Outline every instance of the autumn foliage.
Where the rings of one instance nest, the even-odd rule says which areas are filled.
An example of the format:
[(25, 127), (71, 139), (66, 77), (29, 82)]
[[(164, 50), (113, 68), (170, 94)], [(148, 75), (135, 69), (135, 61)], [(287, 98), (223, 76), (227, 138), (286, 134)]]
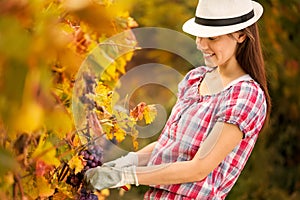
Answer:
[[(139, 103), (121, 112), (122, 109), (114, 109), (118, 95), (114, 90), (118, 85), (118, 80), (126, 71), (126, 64), (133, 58), (137, 45), (134, 36), (130, 30), (138, 25), (142, 27), (163, 27), (181, 31), (181, 26), (186, 19), (193, 17), (197, 1), (178, 0), (174, 1), (156, 0), (45, 0), (41, 1), (17, 0), (1, 0), (0, 5), (0, 199), (60, 199), (76, 199), (80, 193), (81, 183), (75, 187), (67, 182), (73, 182), (69, 176), (78, 174), (85, 169), (88, 157), (83, 155), (84, 151), (92, 152), (91, 147), (99, 143), (101, 138), (117, 143), (121, 143), (129, 139), (132, 151), (138, 147), (136, 124), (141, 120), (145, 123), (151, 123), (155, 115), (155, 106)], [(300, 193), (300, 153), (299, 136), (300, 104), (299, 86), (300, 76), (299, 41), (300, 6), (298, 0), (258, 0), (264, 7), (264, 14), (259, 23), (261, 38), (269, 80), (269, 87), (273, 105), (270, 124), (261, 135), (252, 155), (236, 185), (230, 193), (227, 199), (290, 199), (299, 199)], [(142, 60), (135, 59), (135, 63), (153, 62), (165, 63), (181, 71), (184, 67), (179, 58), (165, 52), (149, 52)], [(101, 49), (105, 53), (96, 58), (109, 65), (100, 67), (90, 67), (89, 61), (93, 61), (94, 49)], [(109, 194), (108, 189), (97, 193), (98, 199), (105, 199)], [(118, 41), (109, 39), (125, 30), (125, 34)], [(160, 92), (158, 96), (165, 101), (166, 93)], [(184, 48), (184, 45), (179, 45), (174, 41), (178, 48)], [(127, 52), (116, 58), (122, 51)], [(149, 95), (144, 91), (143, 98)], [(164, 38), (158, 42), (164, 43)]]
[[(148, 124), (154, 119), (155, 111), (153, 107), (143, 104), (143, 109), (134, 108), (132, 113), (114, 111), (113, 93), (120, 76), (125, 73), (125, 65), (131, 59), (136, 43), (133, 36), (125, 45), (132, 51), (117, 59), (104, 68), (102, 73), (96, 73), (94, 67), (80, 67), (95, 48), (112, 36), (123, 31), (129, 31), (138, 24), (129, 16), (126, 5), (116, 4), (109, 0), (82, 1), (76, 0), (54, 1), (49, 0), (41, 1), (20, 1), (12, 0), (0, 2), (0, 113), (0, 199), (77, 199), (80, 194), (79, 189), (83, 187), (82, 182), (75, 183), (70, 177), (84, 171), (88, 161), (81, 152), (89, 150), (103, 137), (118, 143), (122, 142), (126, 137), (131, 137), (133, 149), (138, 149), (138, 144), (136, 140), (138, 132), (135, 128), (137, 121), (145, 119)], [(106, 57), (119, 51), (119, 46), (108, 44), (109, 52)], [(95, 193), (99, 199), (105, 199), (109, 192)], [(81, 109), (79, 114), (75, 116), (73, 112), (74, 106)], [(96, 163), (101, 165), (101, 159)], [(80, 179), (79, 175), (76, 180)]]

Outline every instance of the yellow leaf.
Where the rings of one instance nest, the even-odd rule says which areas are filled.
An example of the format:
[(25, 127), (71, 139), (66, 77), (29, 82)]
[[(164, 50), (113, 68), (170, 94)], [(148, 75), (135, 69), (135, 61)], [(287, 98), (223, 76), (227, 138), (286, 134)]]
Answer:
[(28, 195), (30, 198), (28, 199), (37, 199), (39, 195), (39, 192), (37, 188), (36, 183), (34, 180), (34, 178), (31, 173), (31, 175), (27, 176), (25, 176), (21, 179), (21, 183), (23, 187), (24, 193), (25, 193), (27, 197)]
[(101, 190), (100, 194), (107, 197), (110, 195), (110, 190), (108, 189), (104, 189), (102, 190)]
[(99, 82), (96, 87), (95, 90), (96, 95), (94, 99), (97, 103), (99, 105), (100, 105), (104, 106), (107, 111), (107, 112), (111, 112), (112, 99), (112, 95), (110, 95), (112, 92), (108, 87), (103, 84), (104, 83)]
[(70, 199), (70, 196), (66, 195), (66, 194), (60, 191), (58, 193), (57, 191), (54, 195), (53, 193), (53, 197), (52, 200), (65, 200)]
[(51, 186), (48, 182), (45, 177), (41, 176), (43, 177), (37, 177), (36, 182), (38, 189), (40, 198), (41, 197), (48, 197), (52, 195), (53, 193), (54, 195), (55, 189), (51, 188)]
[(117, 76), (116, 71), (117, 67), (115, 62), (113, 63), (106, 68), (105, 72), (101, 78), (104, 80), (109, 80), (107, 81), (114, 80), (118, 77)]
[(145, 106), (145, 107), (143, 111), (143, 113), (146, 124), (149, 124), (153, 122), (157, 114), (157, 111), (154, 105), (149, 105)]
[(71, 169), (75, 169), (75, 174), (81, 171), (84, 167), (84, 166), (81, 159), (77, 156), (74, 156), (68, 163), (68, 164)]
[(16, 126), (17, 130), (24, 131), (30, 133), (34, 131), (40, 127), (43, 120), (44, 115), (43, 110), (40, 105), (32, 101), (30, 102), (26, 102), (19, 111), (18, 113), (22, 113), (23, 114), (19, 114), (16, 118)]
[(72, 145), (75, 147), (79, 147), (82, 143), (80, 136), (77, 134), (75, 134), (72, 141)]
[(11, 188), (12, 188), (15, 181), (14, 180), (14, 174), (11, 172), (7, 172), (5, 175), (1, 176), (0, 175), (0, 180), (1, 190), (5, 191), (9, 191), (10, 189)]
[(47, 164), (56, 166), (56, 167), (60, 165), (60, 160), (56, 158), (56, 149), (53, 145), (53, 144), (48, 141), (45, 141), (42, 135), (41, 138), (39, 142), (38, 147), (37, 147), (32, 155), (32, 158), (35, 159), (39, 158), (39, 159), (43, 161)]
[(133, 143), (133, 147), (136, 151), (138, 149), (139, 145), (138, 141), (134, 140)]
[(90, 5), (91, 5), (92, 2), (91, 1), (81, 0), (67, 0), (63, 1), (63, 3), (64, 7), (68, 10), (73, 10), (71, 11), (78, 10), (85, 8)]
[(115, 131), (114, 135), (117, 141), (120, 142), (121, 142), (125, 139), (126, 133), (124, 130), (118, 127), (115, 127)]
[(64, 139), (65, 138), (67, 133), (71, 132), (73, 127), (73, 122), (70, 116), (62, 109), (58, 109), (48, 114), (46, 120), (45, 119), (46, 123), (48, 129), (53, 131), (60, 139)]
[(137, 140), (138, 136), (138, 131), (134, 128), (132, 128), (131, 134), (132, 138), (132, 142), (134, 150), (138, 150), (138, 148), (139, 144)]

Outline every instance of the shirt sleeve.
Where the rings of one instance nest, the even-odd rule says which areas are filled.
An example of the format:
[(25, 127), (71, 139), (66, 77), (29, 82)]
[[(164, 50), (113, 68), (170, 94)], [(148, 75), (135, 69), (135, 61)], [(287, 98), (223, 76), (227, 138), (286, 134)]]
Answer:
[(237, 84), (233, 86), (229, 89), (224, 101), (222, 101), (218, 111), (217, 117), (217, 121), (229, 123), (237, 125), (244, 135), (244, 137), (250, 137), (254, 134), (258, 134), (260, 131), (264, 123), (266, 115), (266, 101), (264, 93), (260, 87), (253, 81), (245, 81)]
[(186, 92), (193, 84), (198, 83), (203, 77), (204, 72), (205, 74), (205, 68), (203, 67), (197, 67), (197, 68), (190, 70), (185, 76), (179, 83), (178, 86), (178, 90), (177, 97), (180, 99), (184, 97)]

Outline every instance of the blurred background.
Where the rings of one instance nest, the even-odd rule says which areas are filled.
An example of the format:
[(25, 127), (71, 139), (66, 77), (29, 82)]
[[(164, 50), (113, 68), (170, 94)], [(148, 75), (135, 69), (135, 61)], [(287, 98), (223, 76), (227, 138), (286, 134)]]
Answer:
[[(35, 196), (31, 199), (46, 199), (55, 193), (51, 177), (42, 175), (46, 190), (41, 189), (34, 194), (28, 195), (26, 188), (19, 186), (17, 191), (17, 185), (27, 184), (21, 178), (28, 174), (33, 174), (38, 167), (30, 157), (37, 147), (41, 137), (51, 132), (56, 137), (51, 137), (51, 144), (56, 147), (55, 141), (70, 139), (70, 133), (74, 131), (71, 106), (72, 88), (79, 66), (98, 43), (117, 33), (139, 27), (162, 27), (182, 32), (181, 27), (186, 20), (194, 16), (197, 1), (171, 0), (130, 0), (126, 1), (118, 0), (71, 1), (55, 0), (34, 1), (24, 0), (1, 0), (0, 5), (0, 166), (0, 199), (18, 199), (25, 196)], [(261, 38), (273, 107), (269, 126), (262, 132), (247, 165), (227, 199), (264, 200), (295, 200), (300, 199), (300, 64), (300, 0), (258, 0), (264, 6), (264, 14), (259, 23)], [(154, 49), (136, 50), (123, 64), (127, 71), (137, 66), (147, 63), (159, 63), (173, 67), (183, 75), (194, 66), (178, 56), (166, 51)], [(166, 88), (150, 85), (137, 89), (129, 101), (134, 105), (142, 101), (149, 103), (162, 103), (169, 113), (176, 99)], [(127, 192), (112, 190), (109, 195), (103, 195), (108, 199), (142, 199), (147, 186), (133, 187)], [(139, 139), (139, 148), (156, 139), (158, 134), (150, 138)], [(27, 167), (23, 174), (18, 177), (13, 169)], [(55, 151), (54, 157), (61, 161), (61, 152)], [(125, 139), (123, 145), (132, 145)]]

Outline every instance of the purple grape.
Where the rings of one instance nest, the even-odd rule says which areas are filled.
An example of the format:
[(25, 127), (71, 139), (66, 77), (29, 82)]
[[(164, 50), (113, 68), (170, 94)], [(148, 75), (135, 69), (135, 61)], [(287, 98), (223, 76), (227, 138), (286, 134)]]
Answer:
[(88, 160), (90, 155), (87, 151), (84, 153), (84, 159)]
[(91, 194), (90, 196), (90, 200), (98, 200), (98, 198), (95, 194)]
[(87, 165), (90, 166), (92, 166), (90, 165), (94, 162), (91, 160), (87, 160)]
[(90, 166), (93, 168), (97, 166), (97, 163), (93, 162), (92, 162)]
[(99, 159), (96, 155), (93, 160), (96, 164), (97, 163), (99, 162)]
[(70, 174), (67, 178), (66, 183), (73, 186), (73, 187), (77, 187), (77, 189), (80, 185), (82, 181), (84, 176), (83, 173), (77, 173), (76, 175), (74, 174)]
[(92, 160), (96, 157), (94, 155), (90, 155), (89, 158), (89, 160)]
[(82, 188), (80, 192), (79, 200), (98, 200), (98, 198), (95, 194), (88, 192), (83, 188)]

